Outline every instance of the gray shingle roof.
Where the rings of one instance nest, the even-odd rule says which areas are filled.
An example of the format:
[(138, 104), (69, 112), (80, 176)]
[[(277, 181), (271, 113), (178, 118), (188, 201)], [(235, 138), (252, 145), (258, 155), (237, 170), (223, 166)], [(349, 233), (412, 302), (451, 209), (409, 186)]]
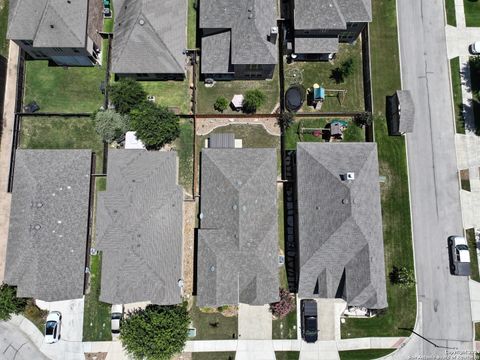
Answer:
[(346, 29), (346, 24), (353, 22), (368, 22), (372, 20), (371, 0), (295, 0), (294, 19), (295, 29), (327, 29), (331, 30), (340, 29)]
[(91, 150), (17, 150), (16, 154), (15, 171), (5, 273), (5, 283), (17, 286), (18, 297), (30, 297), (47, 301), (58, 301), (83, 297), (87, 237), (91, 160)]
[(207, 74), (226, 74), (232, 72), (230, 68), (230, 50), (231, 32), (230, 30), (215, 34), (202, 37), (202, 51), (201, 72)]
[(202, 306), (216, 306), (243, 303), (254, 305), (261, 305), (279, 301), (278, 254), (277, 192), (276, 188), (277, 168), (276, 149), (203, 149), (202, 154), (201, 185), (201, 209), (202, 217), (198, 240), (197, 291), (197, 305)]
[[(268, 40), (268, 36), (271, 28), (277, 26), (276, 19), (276, 0), (200, 0), (200, 28), (207, 29), (231, 29), (231, 58), (230, 60), (232, 64), (276, 64), (278, 57), (276, 45)], [(209, 55), (202, 48), (202, 53), (204, 57)]]
[(176, 152), (151, 152), (143, 150), (123, 150), (109, 150), (108, 164), (107, 191), (99, 193), (97, 206), (96, 243), (97, 249), (103, 251), (102, 260), (102, 272), (100, 300), (109, 303), (130, 303), (148, 301), (161, 305), (176, 304), (181, 302), (181, 293), (177, 282), (182, 278), (183, 218), (183, 191), (177, 183), (177, 159)]
[(413, 132), (414, 123), (415, 115), (415, 108), (413, 99), (409, 90), (400, 90), (396, 92), (396, 94), (398, 99), (400, 111), (399, 126), (399, 133), (409, 133)]
[(74, 0), (69, 2), (65, 0), (11, 0), (9, 8), (9, 20), (7, 38), (15, 40), (33, 40), (34, 47), (84, 47), (86, 43), (88, 5), (87, 1)]
[[(383, 240), (377, 152), (375, 143), (297, 143), (297, 182), (299, 261), (300, 272), (298, 293), (302, 297), (344, 298), (349, 305), (362, 306), (373, 309), (387, 307)], [(340, 178), (348, 172), (353, 172), (355, 179), (348, 181)]]
[(337, 53), (339, 44), (337, 37), (313, 38), (299, 37), (295, 37), (295, 53), (302, 54), (306, 54), (313, 53), (311, 54), (328, 53)]
[(160, 1), (152, 0), (115, 0), (114, 5), (116, 12), (114, 28), (114, 37), (112, 45), (112, 71), (116, 73), (143, 73), (176, 74), (185, 72), (185, 57), (183, 53), (186, 48), (186, 21), (187, 5), (186, 0), (164, 0)]

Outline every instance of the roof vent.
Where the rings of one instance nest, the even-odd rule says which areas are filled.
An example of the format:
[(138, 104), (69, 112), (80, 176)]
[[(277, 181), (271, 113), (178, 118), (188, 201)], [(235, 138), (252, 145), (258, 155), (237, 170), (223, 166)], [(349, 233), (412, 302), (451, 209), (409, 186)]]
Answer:
[(251, 12), (250, 14), (249, 12), (248, 19), (252, 19), (253, 18), (253, 14)]
[(40, 224), (36, 224), (32, 227), (36, 230), (40, 230), (41, 229), (41, 225)]
[(349, 204), (349, 200), (345, 198), (346, 199), (342, 199), (342, 204)]
[(204, 217), (204, 214), (202, 213), (201, 214), (200, 212), (199, 217), (201, 221)]
[(37, 202), (36, 205), (37, 208), (39, 208), (43, 207), (43, 203), (41, 202)]
[(54, 29), (54, 25), (52, 24), (50, 24), (50, 28), (53, 29)]
[(346, 177), (347, 180), (351, 181), (355, 179), (355, 173), (353, 172), (347, 172)]
[(210, 266), (210, 271), (213, 272), (215, 271), (215, 266), (213, 265)]
[(142, 27), (145, 23), (146, 22), (142, 19), (141, 20), (140, 18), (139, 23)]

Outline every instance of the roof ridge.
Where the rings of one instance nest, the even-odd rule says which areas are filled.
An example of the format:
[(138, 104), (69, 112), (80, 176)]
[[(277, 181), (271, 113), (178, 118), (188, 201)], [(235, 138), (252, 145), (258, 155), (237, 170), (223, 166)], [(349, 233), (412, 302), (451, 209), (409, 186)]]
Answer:
[(48, 14), (47, 8), (49, 8), (49, 11), (52, 11), (57, 19), (58, 20), (68, 29), (67, 31), (75, 38), (81, 42), (84, 42), (84, 39), (82, 39), (78, 38), (76, 34), (72, 31), (70, 26), (64, 21), (62, 16), (58, 13), (53, 5), (51, 5), (52, 0), (47, 0), (48, 2), (45, 7), (44, 11), (43, 11), (41, 19), (37, 28), (37, 30), (35, 34), (35, 39), (36, 37), (38, 32), (45, 19), (46, 14)]
[[(115, 58), (119, 60), (122, 56), (125, 50), (135, 27), (136, 26), (133, 26), (128, 29), (128, 35), (127, 37), (128, 41), (123, 41), (123, 46), (120, 50), (118, 54), (119, 55), (115, 57), (111, 60), (115, 61)], [(137, 22), (142, 12), (143, 2), (144, 4), (145, 0), (136, 0), (138, 1), (142, 1), (142, 4), (135, 20), (135, 24)], [(126, 17), (126, 14), (125, 14), (128, 10), (128, 5), (123, 7), (123, 9), (119, 9), (119, 13), (121, 10), (123, 16)], [(114, 25), (117, 23), (116, 18), (120, 19), (120, 17), (115, 16), (115, 20)], [(125, 0), (123, 4), (124, 5), (126, 1), (130, 1), (129, 0)], [(114, 31), (115, 33), (115, 28)]]
[[(46, 11), (46, 9), (50, 3), (51, 0), (46, 0), (46, 2), (41, 14), (40, 21), (39, 21), (35, 31), (35, 33), (33, 37), (33, 42), (36, 39), (37, 35), (38, 32), (43, 19)], [(20, 1), (16, 4), (18, 4), (22, 0), (18, 0)], [(16, 6), (18, 7), (18, 5)]]

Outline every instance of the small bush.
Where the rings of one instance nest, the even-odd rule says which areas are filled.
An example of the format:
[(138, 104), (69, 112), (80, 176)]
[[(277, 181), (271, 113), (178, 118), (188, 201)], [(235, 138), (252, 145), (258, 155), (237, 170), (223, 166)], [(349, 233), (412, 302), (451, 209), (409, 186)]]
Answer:
[(408, 269), (405, 267), (401, 267), (393, 266), (393, 268), (389, 275), (391, 283), (397, 285), (398, 285), (402, 288), (411, 288), (411, 287), (415, 286), (416, 282), (415, 281), (415, 277), (413, 269)]
[(2, 284), (0, 288), (0, 320), (9, 320), (12, 314), (18, 314), (22, 312), (25, 308), (27, 304), (27, 298), (17, 298), (17, 292), (16, 287), (10, 286), (6, 284)]
[(96, 132), (100, 135), (105, 142), (110, 143), (117, 140), (125, 134), (129, 127), (129, 119), (128, 115), (122, 115), (111, 110), (104, 111), (99, 111), (95, 113), (94, 118), (95, 128)]
[(251, 114), (256, 112), (258, 108), (262, 106), (266, 101), (266, 95), (261, 91), (257, 89), (253, 89), (255, 90), (249, 90), (245, 92), (243, 103), (243, 110), (245, 113), (249, 113)]
[(221, 96), (217, 98), (215, 102), (214, 107), (215, 110), (223, 113), (227, 108), (229, 104), (228, 100), (225, 97)]
[(372, 117), (371, 113), (367, 112), (363, 112), (356, 114), (353, 119), (354, 123), (358, 126), (362, 127), (366, 125), (370, 126), (372, 123)]
[(270, 310), (275, 317), (282, 319), (290, 313), (295, 307), (295, 303), (293, 295), (291, 295), (287, 289), (280, 288), (280, 301), (275, 303), (270, 304)]

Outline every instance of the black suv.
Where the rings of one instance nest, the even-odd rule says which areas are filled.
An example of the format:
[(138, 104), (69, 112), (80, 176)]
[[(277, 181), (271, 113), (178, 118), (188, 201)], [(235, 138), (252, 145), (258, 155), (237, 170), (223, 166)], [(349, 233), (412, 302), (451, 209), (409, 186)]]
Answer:
[(301, 301), (301, 315), (302, 327), (301, 327), (303, 339), (308, 343), (312, 343), (316, 342), (318, 338), (317, 317), (317, 304), (315, 300), (310, 299), (306, 299)]

